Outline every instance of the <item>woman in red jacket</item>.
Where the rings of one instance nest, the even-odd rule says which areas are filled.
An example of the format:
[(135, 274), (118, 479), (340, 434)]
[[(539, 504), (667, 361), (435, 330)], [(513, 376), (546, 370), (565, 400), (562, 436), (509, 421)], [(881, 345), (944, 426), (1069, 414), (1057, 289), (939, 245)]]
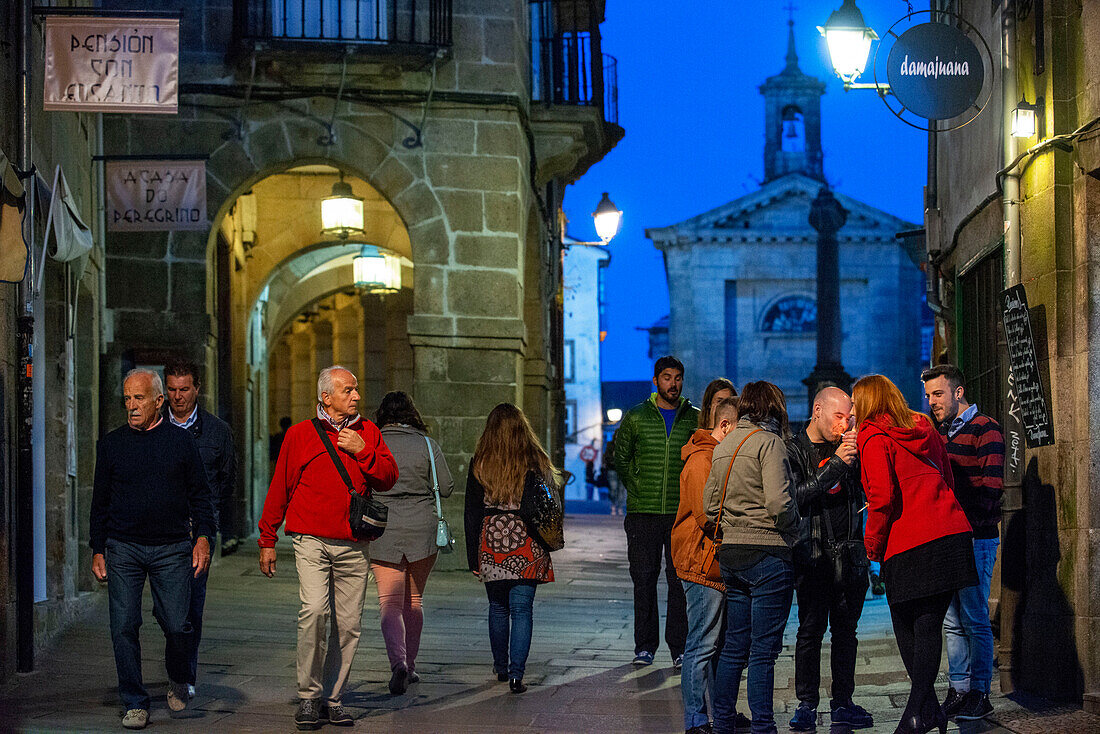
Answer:
[(977, 583), (970, 526), (953, 492), (953, 480), (943, 442), (926, 417), (910, 410), (898, 388), (885, 376), (869, 375), (856, 382), (852, 395), (859, 427), (858, 442), (862, 479), (868, 506), (865, 545), (870, 560), (881, 561), (896, 640), (911, 683), (910, 697), (895, 734), (922, 734), (936, 728), (945, 733), (947, 722), (933, 686), (941, 661), (942, 624), (954, 591)]

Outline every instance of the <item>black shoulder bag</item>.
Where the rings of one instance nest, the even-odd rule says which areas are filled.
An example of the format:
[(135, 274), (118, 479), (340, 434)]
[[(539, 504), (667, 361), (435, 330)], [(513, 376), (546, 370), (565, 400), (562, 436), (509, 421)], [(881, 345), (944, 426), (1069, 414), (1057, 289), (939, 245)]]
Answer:
[(824, 511), (820, 517), (826, 533), (825, 554), (830, 563), (834, 582), (842, 588), (853, 588), (868, 580), (869, 563), (863, 542), (852, 538), (853, 522), (851, 498), (846, 498), (845, 507), (848, 518), (849, 527), (846, 539), (837, 541), (829, 517)]
[(320, 437), (322, 442), (345, 484), (349, 495), (349, 524), (352, 536), (357, 540), (366, 541), (375, 540), (382, 536), (386, 528), (388, 516), (387, 506), (371, 497), (357, 493), (345, 466), (339, 457), (320, 420), (315, 417), (312, 422)]

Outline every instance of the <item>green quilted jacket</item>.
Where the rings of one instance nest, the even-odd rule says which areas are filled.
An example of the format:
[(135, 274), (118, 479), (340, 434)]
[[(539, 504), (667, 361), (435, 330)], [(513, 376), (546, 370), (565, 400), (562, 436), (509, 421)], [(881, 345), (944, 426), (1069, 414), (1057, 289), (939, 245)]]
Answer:
[(614, 438), (616, 471), (627, 490), (627, 512), (646, 514), (676, 514), (679, 501), (679, 478), (684, 462), (681, 456), (682, 447), (688, 442), (697, 426), (699, 412), (687, 399), (682, 397), (670, 433), (666, 433), (665, 421), (657, 406), (655, 392), (649, 399), (631, 409), (625, 414)]

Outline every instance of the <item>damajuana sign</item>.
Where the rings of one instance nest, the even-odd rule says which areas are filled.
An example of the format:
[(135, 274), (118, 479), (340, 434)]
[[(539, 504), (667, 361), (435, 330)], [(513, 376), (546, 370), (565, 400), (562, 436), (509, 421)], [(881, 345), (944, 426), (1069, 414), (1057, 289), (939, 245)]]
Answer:
[(944, 120), (958, 117), (975, 104), (982, 90), (985, 72), (982, 56), (973, 41), (959, 28), (939, 22), (930, 22), (913, 26), (899, 36), (890, 51), (887, 62), (887, 75), (891, 92), (903, 106), (916, 115), (931, 120)]

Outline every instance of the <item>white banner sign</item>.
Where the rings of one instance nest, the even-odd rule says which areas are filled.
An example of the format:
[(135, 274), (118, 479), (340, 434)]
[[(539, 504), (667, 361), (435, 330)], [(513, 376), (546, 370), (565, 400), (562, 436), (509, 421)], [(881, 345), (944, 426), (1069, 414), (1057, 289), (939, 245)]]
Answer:
[(179, 19), (109, 18), (61, 16), (49, 15), (45, 19), (44, 109), (48, 111), (67, 111), (176, 114), (177, 110), (179, 51)]
[(106, 162), (107, 210), (107, 224), (110, 231), (207, 230), (205, 161), (117, 160)]

